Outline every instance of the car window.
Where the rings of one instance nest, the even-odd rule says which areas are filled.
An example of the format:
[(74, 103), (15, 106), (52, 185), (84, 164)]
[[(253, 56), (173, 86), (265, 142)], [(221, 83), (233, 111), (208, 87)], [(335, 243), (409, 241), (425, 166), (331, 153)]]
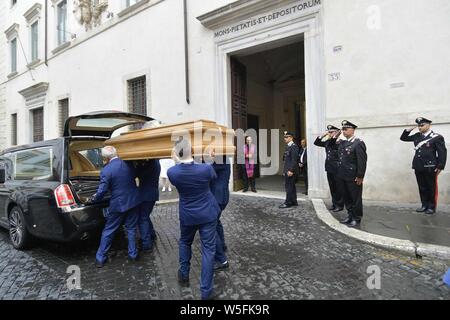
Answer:
[(85, 158), (94, 166), (96, 170), (102, 170), (104, 166), (102, 157), (101, 152), (101, 148), (95, 148), (97, 149), (93, 149), (81, 151), (79, 153)]
[(40, 148), (38, 149), (33, 149), (22, 151), (17, 152), (13, 154), (14, 160), (13, 180), (54, 180), (53, 165), (53, 148)]

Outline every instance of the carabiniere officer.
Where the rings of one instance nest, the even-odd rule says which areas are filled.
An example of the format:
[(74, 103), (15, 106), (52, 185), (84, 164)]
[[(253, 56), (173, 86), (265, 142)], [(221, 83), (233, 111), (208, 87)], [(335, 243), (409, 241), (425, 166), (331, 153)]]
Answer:
[(327, 131), (324, 135), (317, 137), (314, 143), (316, 146), (325, 148), (326, 154), (325, 170), (327, 173), (327, 178), (332, 198), (332, 206), (331, 210), (334, 212), (339, 212), (344, 210), (344, 200), (341, 191), (338, 187), (337, 182), (337, 178), (339, 158), (339, 145), (338, 140), (341, 134), (341, 130), (332, 125), (327, 125)]
[(417, 127), (404, 131), (400, 139), (405, 142), (414, 142), (415, 148), (415, 155), (413, 161), (413, 168), (415, 172), (420, 194), (422, 207), (416, 210), (418, 213), (435, 214), (438, 200), (438, 175), (445, 169), (447, 157), (447, 151), (444, 138), (442, 135), (435, 133), (431, 130), (432, 121), (422, 117), (416, 120), (419, 132), (411, 136), (412, 131)]
[(348, 218), (341, 223), (353, 228), (359, 226), (363, 216), (363, 204), (362, 200), (363, 184), (367, 166), (367, 155), (365, 142), (355, 136), (355, 130), (359, 127), (346, 120), (342, 122), (342, 129), (344, 137), (339, 143), (339, 156), (337, 180), (338, 182), (338, 187), (341, 191), (344, 198), (345, 206), (348, 212)]

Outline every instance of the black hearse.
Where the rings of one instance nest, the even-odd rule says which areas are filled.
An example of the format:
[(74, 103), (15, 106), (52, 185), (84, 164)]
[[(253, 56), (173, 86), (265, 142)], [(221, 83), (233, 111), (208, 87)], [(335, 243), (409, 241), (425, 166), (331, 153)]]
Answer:
[(86, 205), (86, 200), (95, 193), (99, 184), (100, 171), (103, 167), (101, 151), (105, 141), (117, 130), (126, 126), (143, 124), (154, 119), (141, 115), (112, 111), (104, 111), (69, 118), (65, 124), (64, 137), (8, 149), (0, 153), (0, 226), (9, 229), (11, 242), (16, 249), (26, 249), (33, 237), (61, 242), (68, 242), (87, 239), (104, 225), (103, 210), (108, 204), (108, 198), (102, 203)]

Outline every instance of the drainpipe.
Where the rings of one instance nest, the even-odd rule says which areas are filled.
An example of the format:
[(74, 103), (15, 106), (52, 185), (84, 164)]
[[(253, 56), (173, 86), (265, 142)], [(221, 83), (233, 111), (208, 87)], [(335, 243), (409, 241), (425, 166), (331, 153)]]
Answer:
[(44, 52), (45, 58), (45, 64), (48, 68), (48, 0), (45, 0), (45, 41), (45, 54)]
[(189, 50), (188, 35), (188, 23), (187, 4), (187, 0), (184, 0), (184, 26), (185, 58), (185, 71), (186, 91), (186, 101), (189, 105), (190, 103), (190, 87), (189, 68), (189, 55), (188, 48)]

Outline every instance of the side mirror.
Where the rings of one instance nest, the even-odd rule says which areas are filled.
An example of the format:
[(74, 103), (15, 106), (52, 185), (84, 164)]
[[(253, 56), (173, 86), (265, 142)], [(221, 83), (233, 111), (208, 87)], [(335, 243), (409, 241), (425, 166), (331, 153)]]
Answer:
[(1, 184), (5, 183), (6, 179), (6, 172), (5, 168), (0, 168), (0, 184)]

